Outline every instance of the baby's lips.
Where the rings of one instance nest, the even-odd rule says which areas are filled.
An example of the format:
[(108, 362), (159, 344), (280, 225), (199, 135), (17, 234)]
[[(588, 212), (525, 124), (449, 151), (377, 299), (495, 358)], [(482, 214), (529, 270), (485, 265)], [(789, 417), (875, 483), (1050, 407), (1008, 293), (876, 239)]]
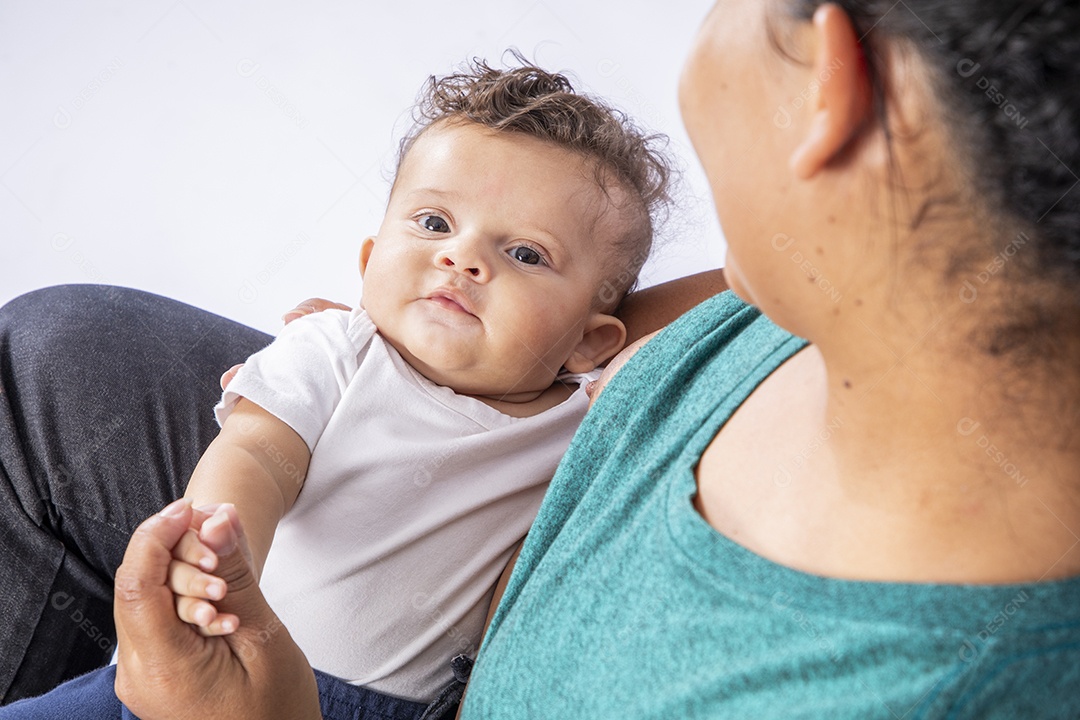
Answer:
[(478, 317), (478, 313), (475, 303), (475, 297), (470, 297), (470, 293), (454, 285), (444, 285), (432, 292), (426, 299), (439, 304), (445, 307)]

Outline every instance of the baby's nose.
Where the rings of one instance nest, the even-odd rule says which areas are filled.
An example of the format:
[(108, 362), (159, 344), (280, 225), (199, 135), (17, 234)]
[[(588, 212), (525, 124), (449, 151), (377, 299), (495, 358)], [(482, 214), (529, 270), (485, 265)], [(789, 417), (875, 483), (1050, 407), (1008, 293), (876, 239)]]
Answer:
[(485, 282), (490, 278), (491, 270), (483, 254), (483, 249), (472, 243), (464, 242), (458, 242), (451, 244), (449, 243), (435, 255), (435, 264), (444, 270), (466, 274), (478, 282)]
[[(442, 264), (448, 268), (456, 268), (458, 267), (451, 257), (445, 255), (442, 259)], [(480, 274), (480, 269), (477, 267), (466, 267), (468, 266), (459, 268), (464, 272), (468, 273), (475, 277)]]

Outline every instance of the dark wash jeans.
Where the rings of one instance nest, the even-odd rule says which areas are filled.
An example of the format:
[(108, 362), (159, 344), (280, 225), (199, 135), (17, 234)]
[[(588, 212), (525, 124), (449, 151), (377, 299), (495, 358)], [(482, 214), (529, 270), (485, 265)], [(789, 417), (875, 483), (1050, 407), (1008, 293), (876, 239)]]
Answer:
[[(116, 644), (111, 602), (113, 579), (133, 530), (147, 517), (183, 494), (192, 470), (218, 430), (211, 409), (220, 396), (219, 377), (227, 369), (268, 344), (271, 336), (187, 305), (145, 292), (108, 286), (78, 285), (48, 288), (23, 295), (0, 308), (0, 705), (43, 693), (70, 679), (107, 664)], [(331, 676), (320, 676), (320, 688), (336, 697), (348, 697), (352, 686), (329, 689)], [(460, 688), (453, 688), (444, 702), (460, 696)], [(422, 706), (407, 702), (407, 714)]]
[(218, 431), (211, 410), (220, 394), (220, 373), (269, 343), (270, 336), (184, 304), (138, 291), (102, 286), (62, 286), (29, 293), (0, 308), (0, 646), (0, 699), (5, 703), (46, 691), (65, 680), (107, 663), (116, 644), (112, 610), (112, 581), (132, 533), (140, 522), (182, 494), (197, 461)]

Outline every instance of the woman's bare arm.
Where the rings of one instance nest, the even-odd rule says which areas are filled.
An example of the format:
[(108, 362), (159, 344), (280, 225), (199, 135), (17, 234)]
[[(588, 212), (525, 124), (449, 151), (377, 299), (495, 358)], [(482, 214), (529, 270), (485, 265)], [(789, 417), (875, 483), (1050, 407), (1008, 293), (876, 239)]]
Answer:
[(696, 305), (728, 288), (722, 269), (702, 272), (630, 293), (623, 301), (615, 314), (627, 328), (627, 346), (642, 337), (661, 329)]

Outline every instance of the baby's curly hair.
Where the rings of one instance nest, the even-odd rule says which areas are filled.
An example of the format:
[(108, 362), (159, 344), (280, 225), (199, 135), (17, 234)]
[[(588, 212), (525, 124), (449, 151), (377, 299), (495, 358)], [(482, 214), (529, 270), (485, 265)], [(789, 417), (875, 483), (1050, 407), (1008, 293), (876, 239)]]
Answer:
[(576, 92), (566, 75), (548, 72), (528, 62), (519, 52), (510, 51), (519, 66), (499, 70), (476, 58), (458, 72), (442, 77), (431, 76), (425, 83), (413, 112), (414, 125), (401, 141), (397, 161), (397, 169), (422, 133), (438, 122), (461, 120), (475, 123), (495, 131), (520, 133), (555, 144), (595, 162), (596, 181), (609, 197), (612, 185), (628, 193), (631, 202), (618, 209), (632, 211), (611, 253), (614, 257), (613, 270), (600, 291), (597, 305), (614, 308), (636, 283), (639, 272), (651, 250), (656, 225), (665, 217), (671, 204), (670, 182), (674, 167), (661, 148), (667, 144), (667, 136), (647, 133), (624, 113), (598, 98)]

